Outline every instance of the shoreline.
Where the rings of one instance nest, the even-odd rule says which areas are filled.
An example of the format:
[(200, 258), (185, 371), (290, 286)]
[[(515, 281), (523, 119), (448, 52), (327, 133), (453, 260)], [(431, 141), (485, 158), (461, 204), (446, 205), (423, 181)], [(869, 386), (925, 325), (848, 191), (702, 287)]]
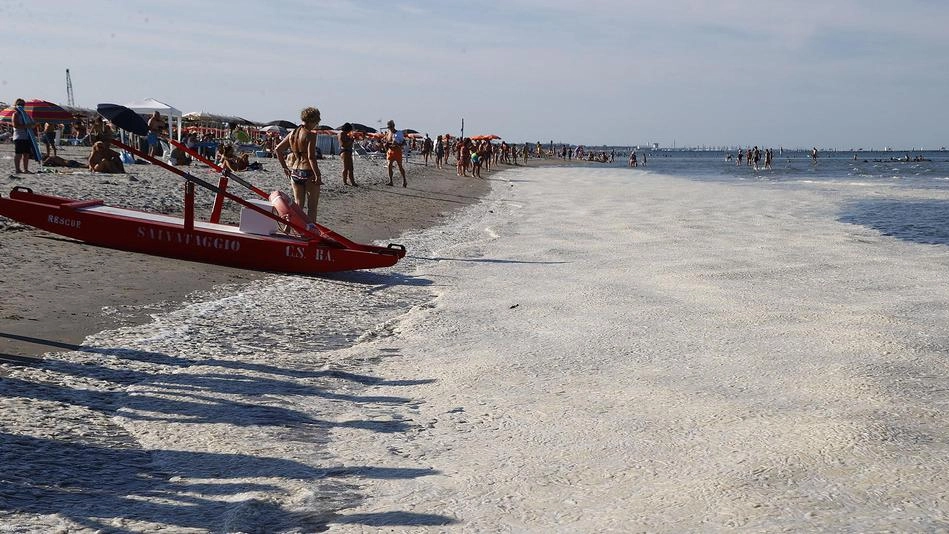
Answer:
[[(131, 326), (148, 322), (152, 313), (173, 308), (195, 296), (232, 284), (246, 284), (273, 274), (122, 251), (87, 244), (0, 218), (0, 343), (0, 359), (15, 361), (61, 350), (75, 350), (88, 335), (120, 326)], [(436, 170), (432, 159), (426, 168), (418, 156), (405, 165), (410, 187), (388, 187), (384, 161), (358, 158), (355, 164), (357, 188), (341, 185), (339, 158), (324, 159), (320, 163), (324, 179), (320, 201), (320, 222), (357, 242), (392, 240), (407, 231), (431, 227), (452, 213), (483, 198), (490, 189), (488, 180), (493, 173), (516, 167), (502, 164), (483, 174), (483, 179), (457, 177), (452, 166)], [(53, 168), (58, 172), (8, 176), (0, 194), (6, 194), (15, 186), (31, 187), (38, 192), (79, 198), (102, 198), (107, 204), (180, 215), (182, 203), (180, 188), (182, 181), (171, 173), (152, 165), (130, 165), (125, 175), (94, 174), (82, 169)], [(276, 159), (260, 159), (265, 170), (240, 173), (244, 178), (264, 189), (289, 190)], [(86, 147), (58, 147), (61, 157), (83, 161), (90, 149)], [(198, 195), (196, 217), (205, 218), (210, 207), (211, 195)], [(239, 215), (233, 203), (226, 203), (222, 221), (235, 223)], [(0, 160), (12, 158), (12, 144), (0, 145)], [(186, 170), (201, 178), (208, 170), (203, 165), (193, 165)], [(547, 165), (560, 160), (533, 160), (534, 166)], [(248, 197), (236, 183), (229, 191)]]

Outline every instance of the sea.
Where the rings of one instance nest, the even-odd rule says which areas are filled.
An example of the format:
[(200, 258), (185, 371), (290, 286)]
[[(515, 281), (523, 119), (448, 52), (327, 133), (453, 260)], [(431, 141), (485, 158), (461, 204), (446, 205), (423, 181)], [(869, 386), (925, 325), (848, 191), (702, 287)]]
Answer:
[[(739, 166), (733, 152), (682, 150), (646, 152), (646, 166), (639, 169), (697, 180), (745, 184), (751, 187), (814, 188), (845, 197), (839, 217), (840, 221), (869, 227), (888, 235), (924, 244), (949, 245), (949, 158), (949, 151), (819, 151), (816, 159), (806, 150), (776, 151), (771, 169), (755, 169), (744, 161)], [(614, 159), (613, 167), (628, 166), (628, 158)], [(638, 152), (640, 162), (644, 152)]]
[[(764, 169), (764, 154), (758, 171), (744, 161), (738, 166), (735, 151), (674, 150), (637, 151), (640, 162), (646, 155), (646, 165), (642, 169), (699, 180), (737, 182), (762, 182), (796, 184), (818, 183), (847, 185), (881, 184), (919, 188), (949, 188), (949, 151), (819, 151), (815, 160), (807, 150), (775, 151), (772, 169)], [(628, 166), (626, 152), (609, 165), (617, 168)]]
[[(49, 355), (43, 369), (19, 369), (0, 390), (8, 398), (33, 398), (37, 407), (6, 426), (9, 447), (4, 468), (17, 480), (43, 480), (44, 491), (8, 484), (8, 500), (23, 512), (10, 523), (37, 530), (78, 524), (90, 529), (214, 528), (247, 531), (285, 531), (323, 525), (338, 512), (370, 498), (360, 481), (377, 477), (422, 477), (426, 472), (406, 470), (390, 473), (352, 465), (352, 459), (338, 456), (359, 450), (359, 444), (334, 443), (334, 432), (356, 428), (380, 435), (409, 430), (406, 423), (389, 415), (392, 407), (420, 401), (402, 398), (398, 387), (412, 384), (392, 381), (391, 396), (363, 396), (362, 390), (389, 380), (376, 372), (378, 363), (394, 358), (410, 363), (414, 354), (399, 351), (398, 337), (424, 334), (424, 325), (404, 321), (436, 306), (438, 296), (459, 281), (448, 266), (520, 263), (490, 255), (489, 242), (499, 236), (482, 222), (516, 218), (526, 199), (512, 199), (505, 191), (536, 179), (543, 170), (521, 168), (494, 175), (495, 189), (481, 202), (468, 207), (440, 227), (405, 234), (398, 239), (410, 253), (393, 268), (313, 277), (272, 275), (248, 284), (224, 286), (191, 295), (185, 303), (156, 305), (148, 323), (101, 332), (84, 340), (85, 351)], [(646, 166), (628, 172), (630, 185), (645, 173), (754, 188), (817, 189), (840, 197), (838, 220), (916, 243), (949, 248), (949, 152), (821, 152), (815, 162), (806, 151), (776, 152), (773, 169), (759, 170), (727, 160), (724, 151), (646, 151)], [(627, 166), (624, 156), (609, 164), (590, 164), (589, 172), (607, 171), (611, 180)], [(37, 413), (65, 439), (30, 434)], [(419, 516), (406, 519), (415, 525), (440, 525), (451, 518)], [(105, 308), (105, 315), (139, 315), (142, 309)], [(123, 522), (106, 520), (115, 509), (122, 509)], [(57, 489), (61, 476), (69, 479), (69, 490)], [(44, 463), (33, 463), (34, 450), (43, 452)], [(107, 478), (102, 476), (101, 465), (110, 465)], [(94, 456), (96, 463), (76, 461)]]

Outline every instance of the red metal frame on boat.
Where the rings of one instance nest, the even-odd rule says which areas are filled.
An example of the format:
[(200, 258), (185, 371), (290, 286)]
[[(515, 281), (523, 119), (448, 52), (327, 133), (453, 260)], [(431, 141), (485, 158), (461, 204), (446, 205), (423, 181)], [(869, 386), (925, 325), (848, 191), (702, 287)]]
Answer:
[[(218, 187), (118, 141), (112, 141), (115, 145), (186, 179), (183, 218), (107, 206), (100, 200), (81, 200), (37, 194), (28, 188), (15, 187), (7, 199), (0, 194), (0, 215), (43, 230), (94, 244), (122, 250), (258, 270), (306, 274), (386, 267), (393, 265), (406, 254), (405, 246), (392, 244), (386, 247), (356, 243), (324, 227), (317, 225), (301, 226), (226, 191), (227, 172), (222, 178), (223, 186)], [(227, 199), (296, 230), (299, 236), (280, 233), (263, 235), (242, 232), (238, 227), (211, 222), (197, 222), (194, 216), (194, 185), (199, 185), (215, 192), (220, 202)]]

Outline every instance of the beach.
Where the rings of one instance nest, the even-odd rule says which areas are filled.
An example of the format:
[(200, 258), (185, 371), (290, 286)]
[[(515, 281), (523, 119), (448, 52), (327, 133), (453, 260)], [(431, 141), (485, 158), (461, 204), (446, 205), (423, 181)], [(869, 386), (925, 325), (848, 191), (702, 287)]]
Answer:
[[(940, 418), (946, 407), (946, 272), (949, 248), (882, 231), (875, 207), (949, 201), (946, 190), (898, 189), (888, 184), (705, 182), (643, 170), (578, 167), (511, 168), (478, 182), (446, 173), (414, 180), (411, 166), (409, 190), (376, 185), (326, 196), (327, 225), (350, 237), (403, 242), (410, 253), (393, 268), (318, 277), (252, 274), (108, 251), (125, 264), (118, 271), (154, 269), (126, 283), (134, 297), (85, 295), (83, 303), (106, 329), (87, 321), (79, 349), (46, 354), (41, 360), (0, 362), (0, 457), (6, 473), (0, 481), (0, 524), (27, 531), (332, 532), (513, 532), (937, 531), (949, 525), (949, 436)], [(11, 262), (21, 285), (45, 265), (64, 270), (83, 245), (35, 237), (39, 263)], [(160, 280), (190, 279), (197, 291), (141, 296), (139, 287)], [(65, 279), (87, 293), (89, 271), (66, 271)], [(1, 236), (5, 252), (9, 236), (31, 231), (6, 229)], [(376, 228), (360, 235), (355, 227), (368, 219)], [(135, 200), (143, 204), (166, 202), (150, 196)]]
[[(13, 356), (29, 356), (78, 345), (86, 336), (114, 326), (141, 323), (154, 311), (173, 307), (195, 291), (208, 291), (220, 284), (243, 283), (260, 278), (260, 273), (232, 268), (136, 254), (87, 245), (8, 221), (0, 222), (0, 353)], [(430, 226), (460, 207), (475, 201), (488, 190), (485, 181), (458, 178), (451, 167), (439, 172), (431, 161), (427, 168), (418, 155), (406, 165), (411, 187), (388, 187), (383, 160), (356, 160), (357, 188), (341, 185), (339, 158), (324, 160), (321, 167), (325, 182), (321, 195), (321, 223), (358, 242), (391, 240), (406, 230)], [(183, 180), (170, 172), (150, 165), (130, 165), (126, 175), (95, 174), (82, 169), (50, 168), (52, 174), (4, 175), (3, 195), (16, 186), (29, 187), (39, 193), (59, 195), (78, 199), (101, 198), (106, 204), (179, 215), (183, 212)], [(242, 173), (252, 183), (266, 190), (289, 190), (276, 159), (260, 159), (265, 170)], [(197, 216), (206, 220), (214, 197), (199, 188), (197, 194)], [(85, 163), (89, 147), (59, 147), (59, 156)], [(216, 184), (217, 177), (196, 163), (182, 168)], [(236, 223), (239, 216), (238, 206), (227, 202), (222, 221)], [(0, 161), (12, 166), (12, 144), (0, 144)], [(246, 198), (254, 196), (233, 181), (229, 190)], [(39, 169), (35, 161), (30, 165), (33, 171)]]

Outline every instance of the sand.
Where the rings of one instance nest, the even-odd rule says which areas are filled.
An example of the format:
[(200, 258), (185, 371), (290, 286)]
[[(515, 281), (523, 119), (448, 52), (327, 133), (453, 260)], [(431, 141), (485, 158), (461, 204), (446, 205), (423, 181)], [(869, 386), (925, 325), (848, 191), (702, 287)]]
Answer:
[[(261, 273), (206, 264), (188, 262), (95, 247), (0, 219), (0, 355), (27, 356), (78, 345), (85, 336), (115, 326), (146, 321), (150, 313), (175, 306), (194, 291), (205, 291), (222, 284), (245, 282), (259, 278)], [(356, 159), (356, 179), (360, 186), (355, 188), (341, 185), (339, 158), (325, 159), (321, 165), (326, 185), (322, 188), (320, 218), (323, 224), (358, 242), (387, 241), (410, 229), (430, 226), (454, 211), (477, 200), (488, 190), (486, 180), (458, 178), (450, 166), (440, 171), (431, 163), (425, 167), (417, 156), (407, 166), (409, 188), (387, 187), (384, 162)], [(11, 173), (0, 176), (2, 195), (17, 185), (31, 188), (38, 193), (60, 195), (79, 199), (102, 198), (107, 204), (180, 215), (183, 208), (181, 179), (168, 171), (148, 165), (130, 165), (126, 175), (107, 175), (57, 168), (50, 174), (12, 175), (12, 144), (1, 144), (0, 157)], [(264, 190), (288, 189), (276, 160), (261, 159), (265, 170), (241, 173), (245, 178)], [(59, 156), (85, 162), (90, 149), (85, 147), (61, 147)], [(206, 217), (213, 197), (198, 190), (198, 215)], [(197, 176), (216, 183), (216, 177), (195, 163), (188, 169)], [(230, 202), (223, 221), (235, 223), (239, 214)], [(248, 192), (233, 182), (230, 190), (240, 195)], [(30, 170), (39, 169), (34, 161)]]

